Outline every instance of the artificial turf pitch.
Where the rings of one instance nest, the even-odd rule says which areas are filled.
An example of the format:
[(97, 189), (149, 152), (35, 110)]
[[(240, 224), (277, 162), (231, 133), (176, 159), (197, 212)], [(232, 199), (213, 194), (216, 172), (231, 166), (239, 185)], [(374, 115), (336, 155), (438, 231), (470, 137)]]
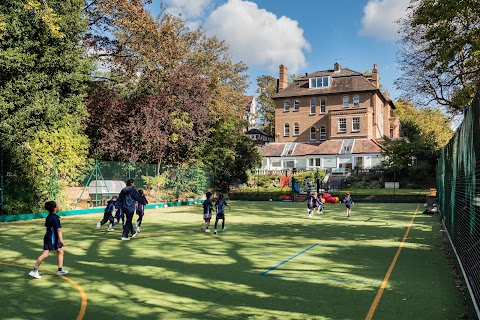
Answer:
[(226, 231), (217, 234), (205, 233), (200, 230), (202, 215), (201, 205), (146, 210), (140, 235), (130, 241), (120, 241), (121, 229), (106, 233), (106, 225), (97, 231), (95, 227), (102, 214), (62, 217), (62, 226), (65, 242), (65, 268), (71, 272), (66, 276), (56, 276), (56, 253), (52, 252), (40, 267), (41, 280), (26, 275), (43, 249), (44, 219), (0, 224), (0, 283), (1, 319), (369, 319), (456, 319), (465, 312), (463, 297), (456, 287), (451, 268), (442, 249), (443, 238), (437, 216), (421, 215), (422, 208), (415, 204), (379, 204), (357, 203), (353, 206), (351, 218), (346, 218), (342, 204), (326, 204), (325, 214), (308, 218), (305, 204), (277, 202), (231, 202), (232, 209), (226, 209)]

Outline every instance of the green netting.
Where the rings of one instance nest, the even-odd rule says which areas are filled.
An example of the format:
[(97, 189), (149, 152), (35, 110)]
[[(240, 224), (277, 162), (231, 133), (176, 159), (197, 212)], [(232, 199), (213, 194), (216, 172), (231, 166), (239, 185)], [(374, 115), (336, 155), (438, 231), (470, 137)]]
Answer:
[(438, 203), (446, 228), (464, 271), (467, 282), (478, 314), (478, 306), (480, 302), (480, 89), (471, 106), (466, 110), (463, 122), (452, 139), (442, 152), (437, 165), (437, 189)]
[[(144, 189), (149, 203), (184, 202), (197, 199), (202, 199), (207, 191), (211, 190), (214, 182), (213, 173), (200, 166), (194, 165), (168, 166), (161, 166), (153, 164), (89, 160), (83, 164), (79, 175), (74, 182), (62, 180), (64, 174), (58, 167), (54, 158), (50, 166), (45, 166), (45, 171), (35, 176), (43, 182), (43, 190), (34, 189), (32, 181), (21, 175), (11, 163), (6, 165), (0, 155), (0, 214), (24, 214), (44, 211), (43, 206), (45, 199), (53, 199), (60, 203), (62, 210), (83, 209), (104, 206), (107, 200), (118, 194), (125, 185), (126, 179), (134, 179), (136, 189)], [(64, 165), (63, 170), (68, 170)]]

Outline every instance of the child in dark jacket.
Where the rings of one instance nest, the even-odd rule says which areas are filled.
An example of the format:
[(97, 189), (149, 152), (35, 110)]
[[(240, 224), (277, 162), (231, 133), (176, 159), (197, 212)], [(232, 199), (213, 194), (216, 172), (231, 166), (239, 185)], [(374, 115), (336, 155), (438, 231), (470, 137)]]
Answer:
[(117, 196), (113, 196), (107, 203), (107, 205), (104, 211), (104, 215), (102, 220), (101, 221), (97, 223), (96, 228), (98, 229), (108, 221), (110, 221), (110, 223), (107, 230), (112, 232), (114, 222), (113, 211), (115, 210), (115, 206), (117, 198)]
[[(140, 232), (140, 228), (143, 218), (145, 205), (139, 202), (137, 202), (136, 208), (136, 212), (138, 216), (138, 218), (135, 224), (135, 228), (136, 232)], [(144, 194), (144, 190), (143, 189), (139, 189), (138, 192), (146, 204), (148, 204), (148, 202)]]

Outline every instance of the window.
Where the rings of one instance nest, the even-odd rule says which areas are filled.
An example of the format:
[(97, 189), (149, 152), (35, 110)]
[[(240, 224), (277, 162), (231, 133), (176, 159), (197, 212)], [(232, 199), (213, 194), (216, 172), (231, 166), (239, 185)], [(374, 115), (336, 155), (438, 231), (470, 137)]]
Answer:
[(290, 134), (290, 127), (288, 123), (287, 122), (284, 126), (284, 136), (289, 136)]
[(299, 125), (298, 123), (294, 123), (294, 136), (298, 136), (299, 134)]
[(300, 101), (296, 100), (294, 102), (294, 111), (299, 111), (299, 106), (300, 108), (299, 102)]
[(346, 132), (347, 126), (346, 122), (347, 124), (346, 118), (340, 118), (339, 121), (339, 127), (338, 131), (341, 132)]
[(311, 141), (315, 141), (316, 139), (316, 129), (315, 127), (311, 127), (310, 130), (310, 139)]
[(326, 112), (326, 98), (321, 98), (320, 101), (320, 114), (325, 114)]
[(286, 168), (290, 169), (295, 168), (295, 161), (293, 160), (288, 160), (284, 161), (284, 168)]
[(395, 117), (394, 110), (392, 107), (390, 110), (390, 117)]
[(329, 85), (329, 77), (327, 76), (323, 76), (325, 77), (318, 77), (309, 79), (310, 81), (310, 88), (315, 88), (328, 87)]
[(390, 138), (393, 138), (394, 134), (394, 127), (392, 124), (390, 127)]
[(290, 107), (290, 100), (289, 102), (288, 100), (284, 102), (284, 111), (287, 112), (289, 111)]
[(360, 130), (360, 118), (358, 117), (354, 117), (352, 120), (352, 132), (359, 132)]
[(312, 167), (320, 167), (321, 165), (321, 158), (310, 158), (309, 161), (309, 166)]
[(353, 106), (355, 107), (359, 107), (360, 105), (360, 99), (358, 95), (355, 95), (353, 98)]
[(313, 98), (311, 99), (310, 100), (310, 113), (311, 115), (316, 113), (316, 100), (317, 99)]
[(349, 96), (344, 96), (343, 99), (343, 107), (348, 108), (349, 106)]
[(320, 129), (320, 140), (326, 140), (326, 128), (325, 126), (321, 126)]

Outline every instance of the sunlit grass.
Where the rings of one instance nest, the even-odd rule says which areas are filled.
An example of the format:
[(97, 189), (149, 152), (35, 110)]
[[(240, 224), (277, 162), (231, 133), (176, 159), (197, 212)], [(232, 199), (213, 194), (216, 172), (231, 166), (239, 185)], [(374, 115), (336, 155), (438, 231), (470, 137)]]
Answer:
[[(82, 286), (89, 297), (85, 319), (362, 319), (366, 314), (401, 242), (417, 206), (412, 204), (355, 204), (350, 218), (345, 217), (344, 206), (327, 204), (324, 215), (307, 216), (305, 204), (272, 202), (231, 202), (232, 208), (226, 211), (227, 230), (216, 235), (199, 231), (203, 213), (200, 205), (147, 210), (139, 237), (128, 241), (120, 241), (121, 229), (110, 232), (94, 229), (102, 214), (62, 217), (62, 224), (66, 243), (65, 267), (71, 271), (67, 276)], [(417, 216), (379, 306), (382, 311), (374, 319), (392, 319), (385, 310), (395, 310), (395, 319), (409, 319), (407, 310), (414, 310), (419, 319), (455, 318), (463, 313), (462, 300), (450, 275), (451, 271), (443, 256), (436, 217)], [(56, 271), (56, 254), (52, 252), (41, 267), (42, 280), (31, 279), (26, 275), (41, 251), (44, 231), (43, 220), (0, 224), (1, 263), (0, 286), (10, 289), (3, 296), (2, 319), (58, 319), (58, 300), (67, 319), (75, 319), (80, 307), (80, 297), (76, 289), (63, 279), (52, 274)], [(404, 300), (399, 306), (396, 293), (429, 292), (429, 297), (423, 301)], [(19, 296), (29, 304), (25, 308), (18, 300)], [(430, 292), (433, 280), (437, 289)], [(13, 262), (20, 266), (10, 266), (6, 262)], [(429, 273), (418, 272), (428, 268)]]

